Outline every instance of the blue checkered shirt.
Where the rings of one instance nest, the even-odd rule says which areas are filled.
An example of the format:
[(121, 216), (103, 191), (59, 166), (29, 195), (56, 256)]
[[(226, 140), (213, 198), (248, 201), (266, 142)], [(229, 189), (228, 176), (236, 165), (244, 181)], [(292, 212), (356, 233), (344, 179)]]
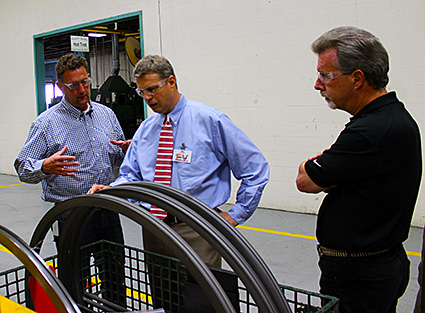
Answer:
[[(76, 196), (86, 194), (93, 184), (100, 184), (107, 185), (114, 180), (114, 169), (120, 166), (124, 156), (122, 149), (110, 143), (110, 140), (124, 140), (124, 135), (116, 116), (110, 108), (95, 102), (90, 102), (90, 109), (86, 112), (82, 112), (70, 104), (63, 98), (61, 102), (39, 115), (32, 124), (26, 141), (15, 161), (14, 165), (21, 181), (34, 184), (42, 182), (42, 199), (51, 202), (63, 201)], [(67, 144), (68, 149), (65, 155), (71, 155), (76, 157), (76, 161), (81, 162), (75, 177), (49, 174), (42, 172), (43, 161), (48, 157), (64, 148)]]

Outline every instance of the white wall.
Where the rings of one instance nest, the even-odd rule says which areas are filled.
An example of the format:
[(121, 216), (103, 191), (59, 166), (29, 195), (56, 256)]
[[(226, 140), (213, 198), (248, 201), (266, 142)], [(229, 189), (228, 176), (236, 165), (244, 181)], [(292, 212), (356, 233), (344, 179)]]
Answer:
[[(309, 1), (305, 0), (160, 0), (140, 0), (104, 1), (88, 0), (75, 2), (63, 1), (47, 1), (1, 0), (0, 21), (0, 35), (3, 41), (0, 53), (0, 85), (3, 91), (0, 100), (0, 173), (14, 174), (13, 162), (28, 133), (29, 125), (36, 116), (33, 52), (33, 35), (136, 11), (143, 10), (143, 21), (145, 54), (162, 54), (170, 59), (176, 70), (180, 90), (189, 98), (205, 102), (225, 112), (244, 130), (263, 152), (271, 165), (271, 180), (264, 193), (261, 206), (295, 211), (315, 213), (322, 199), (321, 195), (300, 194), (296, 189), (294, 182), (300, 162), (330, 146), (348, 120), (349, 114), (330, 111), (323, 100), (314, 89), (316, 57), (310, 50), (310, 43), (322, 33), (335, 26), (352, 25), (367, 29), (379, 37), (389, 51), (391, 66), (389, 90), (395, 90), (423, 130), (425, 125), (425, 55), (424, 0), (394, 0), (390, 1), (348, 0)], [(423, 226), (425, 219), (425, 194), (421, 191), (412, 225)]]

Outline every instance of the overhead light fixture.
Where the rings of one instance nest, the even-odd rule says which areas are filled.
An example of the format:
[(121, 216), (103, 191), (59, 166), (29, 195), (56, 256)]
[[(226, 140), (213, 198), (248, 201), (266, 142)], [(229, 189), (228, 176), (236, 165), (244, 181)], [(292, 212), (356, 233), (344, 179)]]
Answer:
[(103, 37), (107, 36), (106, 34), (102, 33), (88, 33), (88, 36), (91, 37)]

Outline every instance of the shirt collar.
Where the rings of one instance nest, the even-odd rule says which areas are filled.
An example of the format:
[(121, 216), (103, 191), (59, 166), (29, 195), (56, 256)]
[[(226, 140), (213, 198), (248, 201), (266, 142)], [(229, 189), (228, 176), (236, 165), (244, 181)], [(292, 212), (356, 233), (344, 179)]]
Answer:
[(89, 107), (87, 111), (85, 112), (83, 112), (79, 109), (70, 104), (68, 101), (67, 102), (64, 96), (62, 99), (63, 106), (68, 113), (73, 117), (77, 118), (81, 117), (85, 114), (88, 114), (91, 118), (91, 115), (93, 111), (93, 105), (91, 104), (91, 100), (89, 100)]
[[(187, 104), (187, 101), (185, 97), (181, 94), (180, 93), (181, 96), (179, 100), (172, 110), (168, 115), (170, 116), (171, 121), (173, 125), (177, 125), (182, 114)], [(165, 119), (165, 114), (164, 117)]]
[(391, 103), (398, 102), (397, 96), (395, 91), (391, 91), (375, 99), (368, 104), (362, 109), (358, 113), (350, 119), (354, 119), (359, 117), (363, 115), (381, 108), (382, 107)]

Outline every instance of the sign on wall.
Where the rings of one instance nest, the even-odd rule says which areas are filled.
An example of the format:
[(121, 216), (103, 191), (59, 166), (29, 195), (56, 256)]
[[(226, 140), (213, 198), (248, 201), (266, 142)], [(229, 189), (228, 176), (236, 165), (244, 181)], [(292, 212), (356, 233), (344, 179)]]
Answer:
[(88, 52), (89, 52), (89, 41), (88, 43), (89, 37), (77, 36), (70, 36), (71, 38), (71, 51)]

